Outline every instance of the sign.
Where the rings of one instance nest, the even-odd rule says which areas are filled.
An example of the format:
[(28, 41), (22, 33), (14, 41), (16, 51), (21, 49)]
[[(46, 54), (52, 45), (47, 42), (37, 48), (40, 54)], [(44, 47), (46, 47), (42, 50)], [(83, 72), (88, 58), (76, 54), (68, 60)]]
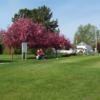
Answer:
[(22, 44), (22, 53), (27, 53), (27, 44), (28, 43), (24, 42)]
[(27, 44), (28, 43), (24, 42), (22, 44), (22, 59), (26, 59), (27, 57)]

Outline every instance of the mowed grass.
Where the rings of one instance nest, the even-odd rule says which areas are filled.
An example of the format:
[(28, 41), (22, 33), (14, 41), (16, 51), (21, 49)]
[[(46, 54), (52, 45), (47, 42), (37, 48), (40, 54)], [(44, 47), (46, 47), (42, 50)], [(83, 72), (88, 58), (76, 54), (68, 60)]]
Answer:
[[(29, 59), (25, 61), (22, 61), (21, 58), (17, 57), (16, 56), (13, 62), (5, 62), (5, 64), (0, 64), (0, 100), (100, 100), (100, 57), (98, 56), (74, 56), (72, 57), (67, 57), (55, 59), (43, 60), (39, 61), (34, 59)], [(9, 57), (7, 56), (0, 56), (0, 59), (8, 60)]]

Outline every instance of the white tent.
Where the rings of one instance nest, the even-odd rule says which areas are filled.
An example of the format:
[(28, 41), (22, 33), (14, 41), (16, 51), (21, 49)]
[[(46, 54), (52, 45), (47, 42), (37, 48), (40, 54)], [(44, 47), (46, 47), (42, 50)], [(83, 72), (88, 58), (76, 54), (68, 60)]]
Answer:
[(83, 42), (79, 43), (76, 47), (77, 49), (77, 53), (88, 54), (93, 53), (93, 48), (89, 45)]

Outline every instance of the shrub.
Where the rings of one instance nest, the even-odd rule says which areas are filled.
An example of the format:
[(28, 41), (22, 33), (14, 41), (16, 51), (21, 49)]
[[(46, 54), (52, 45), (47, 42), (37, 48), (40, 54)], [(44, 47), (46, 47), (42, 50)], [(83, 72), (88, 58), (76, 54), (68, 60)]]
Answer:
[(4, 53), (3, 52), (3, 46), (4, 45), (0, 44), (0, 54)]

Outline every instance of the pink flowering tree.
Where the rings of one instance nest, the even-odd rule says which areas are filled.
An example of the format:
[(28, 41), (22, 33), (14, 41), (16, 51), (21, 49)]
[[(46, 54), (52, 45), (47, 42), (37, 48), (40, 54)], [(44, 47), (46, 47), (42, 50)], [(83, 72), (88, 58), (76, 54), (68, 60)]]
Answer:
[(21, 47), (21, 43), (23, 42), (27, 42), (30, 48), (31, 46), (32, 48), (46, 46), (47, 44), (45, 42), (47, 39), (46, 29), (41, 25), (37, 23), (34, 23), (32, 20), (28, 19), (19, 19), (19, 20), (13, 23), (7, 30), (4, 34), (4, 40), (3, 38), (4, 45), (10, 49), (11, 50), (11, 54), (13, 55), (13, 51), (15, 48), (19, 48)]
[(69, 49), (70, 45), (70, 42), (66, 39), (65, 38), (65, 37), (60, 35), (57, 33), (52, 32), (48, 32), (45, 27), (41, 24), (34, 22), (30, 19), (25, 18), (23, 19), (22, 17), (20, 20), (19, 18), (16, 22), (12, 23), (12, 25), (8, 28), (6, 32), (4, 32), (4, 37), (3, 39), (4, 45), (10, 49), (12, 56), (12, 60), (13, 58), (13, 52), (15, 48), (19, 48), (21, 47), (21, 43), (23, 42), (27, 42), (30, 49), (31, 48), (45, 48), (52, 47), (56, 49), (60, 48), (64, 46), (68, 47)]
[(68, 50), (71, 46), (71, 45), (70, 41), (63, 36), (64, 35), (59, 35), (59, 33), (48, 32), (50, 33), (48, 33), (49, 35), (49, 42), (50, 40), (49, 44), (50, 46), (56, 49), (63, 48), (67, 48)]
[(71, 45), (70, 41), (63, 36), (64, 35), (60, 35), (57, 33), (51, 32), (47, 33), (49, 34), (49, 42), (50, 40), (49, 45), (50, 47), (55, 48), (56, 52), (56, 57), (57, 55), (57, 49), (64, 48), (68, 49), (72, 46)]

